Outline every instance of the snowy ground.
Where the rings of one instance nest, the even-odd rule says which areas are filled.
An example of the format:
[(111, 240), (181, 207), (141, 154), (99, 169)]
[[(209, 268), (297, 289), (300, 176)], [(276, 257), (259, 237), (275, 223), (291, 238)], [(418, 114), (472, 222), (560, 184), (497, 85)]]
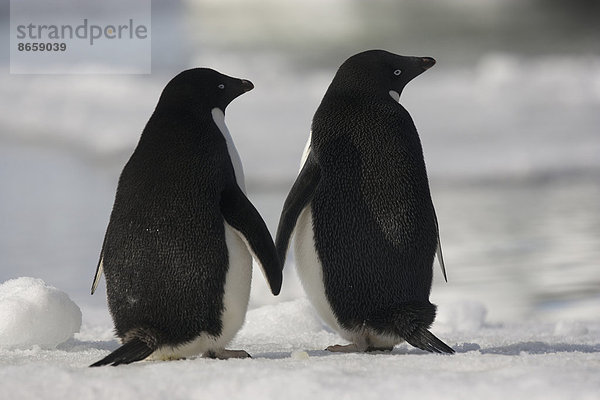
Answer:
[[(0, 380), (3, 393), (15, 399), (56, 399), (75, 398), (80, 400), (102, 398), (188, 399), (192, 398), (263, 399), (327, 399), (332, 398), (355, 399), (415, 398), (438, 399), (569, 399), (597, 399), (600, 388), (600, 321), (561, 321), (557, 323), (525, 322), (510, 324), (490, 324), (485, 320), (486, 310), (480, 303), (458, 302), (442, 305), (433, 331), (457, 351), (453, 356), (426, 353), (406, 345), (397, 346), (391, 353), (363, 354), (334, 354), (322, 350), (328, 345), (340, 342), (340, 338), (322, 325), (306, 298), (255, 308), (248, 313), (246, 323), (230, 348), (243, 348), (253, 355), (253, 359), (220, 361), (201, 358), (166, 362), (143, 362), (117, 367), (88, 368), (89, 364), (103, 357), (119, 345), (112, 338), (110, 324), (96, 325), (84, 323), (80, 333), (54, 349), (37, 345), (0, 347)], [(44, 296), (54, 299), (62, 297), (61, 293), (49, 292), (41, 296), (39, 290), (27, 300), (21, 300), (21, 304), (42, 302)], [(78, 314), (70, 308), (54, 308), (49, 316), (64, 320), (64, 314)], [(62, 328), (49, 318), (43, 322), (50, 333)], [(24, 311), (26, 317), (37, 317), (30, 308)], [(19, 308), (18, 302), (12, 302), (14, 308)]]

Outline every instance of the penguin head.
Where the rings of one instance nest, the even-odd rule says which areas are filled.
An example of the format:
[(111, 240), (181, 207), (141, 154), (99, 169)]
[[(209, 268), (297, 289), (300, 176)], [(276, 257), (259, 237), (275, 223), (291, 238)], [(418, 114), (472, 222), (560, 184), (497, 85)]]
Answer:
[(433, 66), (436, 62), (433, 58), (424, 57), (401, 56), (382, 50), (369, 50), (355, 55), (346, 60), (340, 67), (333, 82), (337, 87), (364, 92), (370, 92), (385, 96), (391, 96), (398, 101), (403, 88), (414, 78)]
[(161, 94), (157, 108), (166, 108), (201, 112), (215, 108), (219, 108), (224, 112), (228, 104), (234, 99), (244, 93), (251, 90), (255, 87), (250, 81), (231, 77), (220, 73), (214, 70), (206, 68), (195, 68), (181, 72), (168, 83)]

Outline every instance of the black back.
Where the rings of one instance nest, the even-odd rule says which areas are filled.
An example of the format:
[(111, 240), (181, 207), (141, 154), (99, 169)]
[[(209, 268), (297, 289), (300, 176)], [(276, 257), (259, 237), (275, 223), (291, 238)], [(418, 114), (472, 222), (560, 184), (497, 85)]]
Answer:
[[(228, 77), (210, 69), (193, 69), (178, 74), (165, 88), (154, 113), (145, 127), (138, 145), (121, 174), (101, 256), (106, 279), (109, 305), (117, 334), (123, 338), (141, 329), (157, 332), (159, 344), (178, 344), (192, 339), (203, 332), (213, 335), (220, 334), (225, 279), (228, 267), (228, 254), (224, 236), (224, 217), (221, 212), (221, 203), (227, 191), (243, 196), (236, 182), (225, 139), (212, 120), (211, 111), (215, 106), (224, 111), (231, 100), (252, 88), (251, 82)], [(272, 252), (276, 259), (272, 240), (264, 227)]]
[(354, 55), (340, 67), (313, 119), (311, 153), (320, 170), (320, 180), (311, 202), (316, 249), (322, 264), (326, 294), (339, 321), (343, 324), (349, 321), (365, 321), (395, 309), (406, 302), (428, 303), (432, 277), (432, 266), (437, 245), (437, 230), (420, 140), (409, 113), (390, 96), (389, 91), (393, 90), (400, 94), (406, 83), (434, 64), (434, 59), (398, 56), (384, 51), (375, 50)]

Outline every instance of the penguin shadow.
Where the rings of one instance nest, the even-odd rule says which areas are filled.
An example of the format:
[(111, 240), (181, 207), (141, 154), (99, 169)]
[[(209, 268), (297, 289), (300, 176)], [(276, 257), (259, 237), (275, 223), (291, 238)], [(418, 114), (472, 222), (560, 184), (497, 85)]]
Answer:
[[(372, 356), (391, 355), (397, 356), (406, 355), (426, 355), (437, 354), (414, 348), (402, 347), (398, 347), (390, 351), (379, 351), (359, 352), (341, 353), (329, 351), (325, 349), (320, 350), (316, 349), (310, 350), (303, 350), (308, 354), (309, 358), (316, 357), (338, 357), (341, 355), (348, 354)], [(258, 353), (252, 356), (253, 358), (264, 359), (274, 359), (272, 360), (293, 358), (293, 352), (285, 351), (287, 352), (270, 352)], [(480, 345), (473, 343), (462, 343), (464, 344), (454, 346), (453, 348), (456, 353), (466, 353), (472, 351), (477, 351), (481, 349)]]
[[(600, 353), (600, 344), (591, 344), (593, 345), (558, 343), (550, 344), (539, 341), (535, 342), (531, 341), (493, 347), (483, 348), (477, 343), (465, 343), (454, 345), (453, 348), (456, 354), (462, 354), (477, 351), (481, 354), (492, 354), (512, 356), (518, 355), (522, 353), (533, 354), (569, 353), (573, 352), (588, 353)], [(411, 348), (404, 346), (394, 348), (392, 351), (377, 351), (362, 353), (341, 353), (344, 354), (363, 354), (368, 356), (387, 355), (393, 355), (397, 356), (408, 355), (429, 355), (436, 354), (415, 348)], [(264, 359), (282, 359), (293, 358), (292, 352), (266, 352), (253, 355), (253, 358)], [(340, 355), (340, 353), (331, 352), (326, 350), (305, 350), (309, 357), (335, 357)]]
[(591, 353), (600, 353), (600, 344), (594, 344), (590, 345), (582, 344), (577, 344), (557, 343), (551, 344), (538, 341), (530, 341), (501, 346), (486, 348), (479, 350), (481, 354), (517, 355), (522, 353), (535, 354), (568, 353), (572, 352)]
[(267, 352), (251, 354), (252, 359), (268, 359), (275, 360), (286, 359), (291, 357), (292, 352), (286, 351), (282, 351), (284, 352)]
[[(522, 353), (533, 354), (546, 354), (570, 352), (593, 353), (600, 352), (600, 344), (587, 345), (585, 344), (577, 344), (557, 343), (551, 344), (538, 341), (530, 341), (528, 342), (523, 342), (506, 345), (483, 348), (478, 343), (465, 343), (454, 345), (453, 348), (456, 354), (460, 354), (477, 351), (481, 354), (492, 354), (514, 356)], [(414, 348), (399, 347), (394, 349), (391, 354), (404, 355), (408, 354), (413, 355), (417, 355), (432, 354), (422, 350)]]
[[(478, 343), (464, 343), (452, 346), (456, 354), (462, 354), (470, 352), (477, 351), (481, 354), (489, 354), (513, 356), (523, 353), (534, 354), (571, 353), (571, 352), (588, 353), (600, 353), (600, 343), (591, 345), (583, 344), (553, 343), (553, 344), (546, 343), (539, 341), (529, 341), (494, 347), (482, 348)], [(101, 341), (83, 341), (72, 338), (56, 347), (58, 350), (69, 352), (77, 352), (89, 350), (97, 350), (114, 351), (121, 345), (117, 340)], [(377, 351), (362, 353), (344, 353), (347, 354), (363, 354), (368, 356), (387, 355), (427, 355), (436, 354), (419, 349), (403, 346), (394, 348), (392, 351)], [(262, 359), (279, 360), (293, 358), (293, 351), (277, 351), (275, 352), (268, 352), (256, 353), (252, 355), (252, 359)], [(324, 350), (313, 349), (313, 350), (303, 350), (308, 354), (309, 358), (316, 357), (335, 357), (341, 354)]]
[[(282, 352), (266, 352), (253, 354), (252, 357), (254, 359), (266, 359), (277, 360), (294, 358), (294, 351), (284, 351)], [(335, 353), (325, 350), (304, 350), (300, 348), (296, 351), (303, 351), (307, 353), (309, 358), (316, 357), (323, 357), (334, 356), (340, 353)], [(298, 358), (298, 360), (303, 361), (307, 360), (304, 358)]]
[[(412, 347), (407, 346), (395, 347), (391, 352), (380, 352), (380, 351), (369, 353), (370, 354), (381, 354), (404, 355), (426, 355), (437, 354), (439, 353), (432, 353), (427, 351)], [(480, 345), (476, 343), (463, 343), (454, 345), (452, 347), (456, 354), (469, 353), (467, 352), (477, 351), (481, 349)], [(439, 355), (450, 356), (447, 354), (439, 354)]]
[(56, 347), (58, 349), (67, 352), (78, 352), (88, 350), (104, 350), (113, 351), (117, 349), (121, 344), (116, 340), (102, 341), (83, 341), (76, 339), (72, 338)]

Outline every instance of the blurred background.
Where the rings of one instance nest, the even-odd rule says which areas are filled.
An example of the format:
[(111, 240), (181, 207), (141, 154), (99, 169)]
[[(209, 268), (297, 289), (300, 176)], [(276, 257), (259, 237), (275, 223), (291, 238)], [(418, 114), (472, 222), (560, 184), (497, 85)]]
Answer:
[[(249, 194), (274, 235), (283, 201), (294, 180), (313, 114), (338, 67), (349, 55), (376, 47), (405, 55), (432, 56), (439, 63), (407, 86), (400, 101), (411, 113), (420, 133), (439, 221), (449, 283), (444, 283), (436, 263), (431, 299), (443, 310), (451, 302), (479, 302), (486, 306), (489, 321), (595, 319), (600, 311), (600, 28), (600, 1), (519, 0), (390, 1), (378, 0), (198, 0), (152, 1), (152, 75), (10, 75), (7, 49), (0, 54), (0, 282), (20, 276), (38, 277), (68, 293), (82, 309), (85, 324), (108, 323), (104, 279), (94, 297), (89, 294), (120, 171), (134, 148), (166, 82), (183, 69), (204, 65), (254, 82), (256, 89), (233, 102), (227, 110), (227, 122), (244, 164)], [(282, 294), (272, 298), (260, 272), (255, 272), (251, 308), (304, 296), (289, 255)], [(3, 48), (8, 49), (9, 9), (5, 0), (0, 7)]]

